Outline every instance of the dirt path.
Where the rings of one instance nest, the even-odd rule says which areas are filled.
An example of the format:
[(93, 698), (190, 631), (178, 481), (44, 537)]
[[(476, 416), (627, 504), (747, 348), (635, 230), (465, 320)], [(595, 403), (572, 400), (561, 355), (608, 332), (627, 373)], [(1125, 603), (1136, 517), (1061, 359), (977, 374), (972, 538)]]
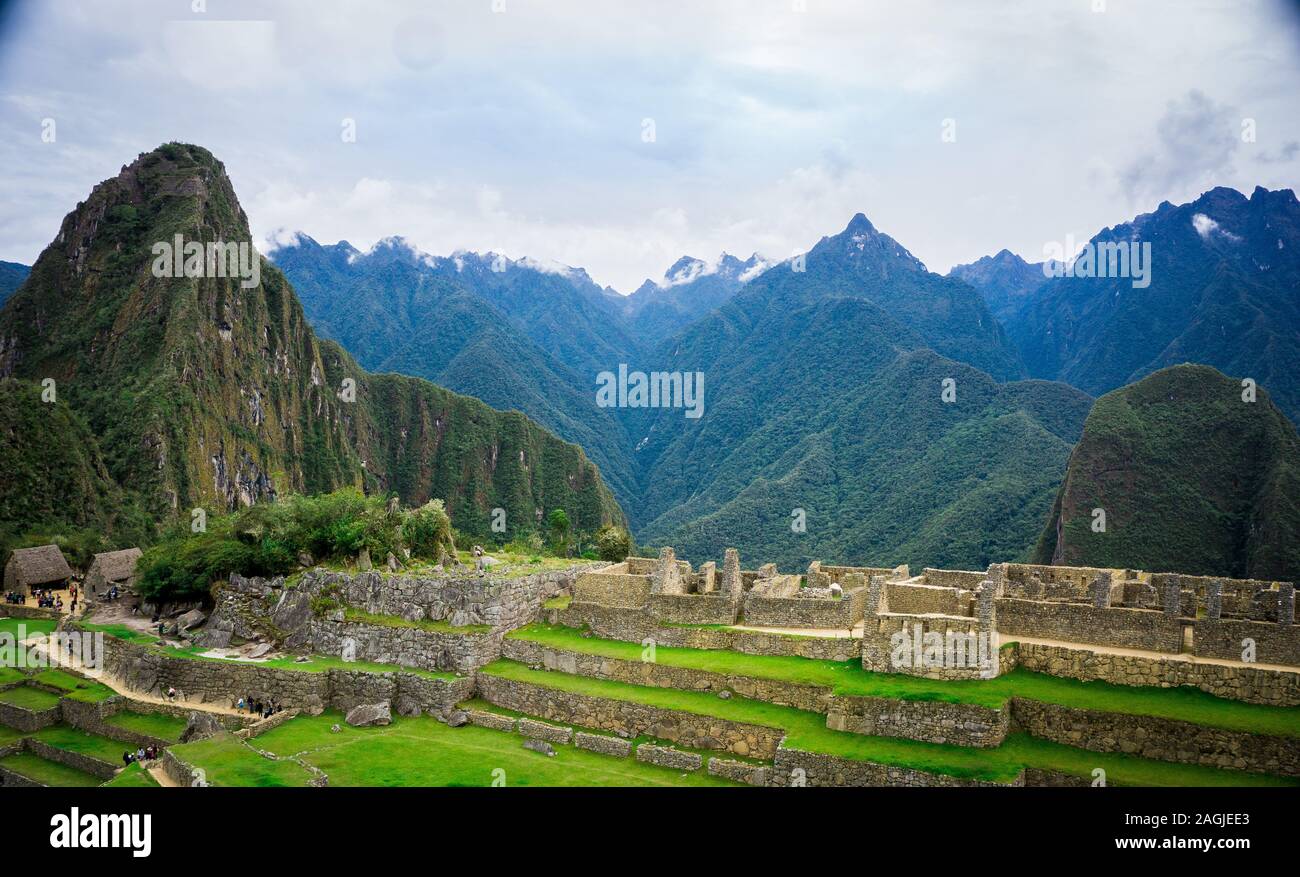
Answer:
[(160, 763), (148, 769), (149, 774), (163, 787), (179, 787), (179, 784), (174, 781), (163, 769)]

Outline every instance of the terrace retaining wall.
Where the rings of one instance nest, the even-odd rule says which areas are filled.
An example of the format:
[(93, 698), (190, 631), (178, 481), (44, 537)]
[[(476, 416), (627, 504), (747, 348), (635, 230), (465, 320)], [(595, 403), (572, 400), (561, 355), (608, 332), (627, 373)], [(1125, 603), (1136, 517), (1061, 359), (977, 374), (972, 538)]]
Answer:
[(630, 738), (647, 735), (697, 749), (727, 750), (739, 755), (765, 759), (772, 758), (784, 733), (781, 729), (737, 722), (640, 704), (565, 691), (480, 673), (478, 677), (479, 696), (496, 706), (555, 721), (561, 721), (595, 730), (611, 731)]

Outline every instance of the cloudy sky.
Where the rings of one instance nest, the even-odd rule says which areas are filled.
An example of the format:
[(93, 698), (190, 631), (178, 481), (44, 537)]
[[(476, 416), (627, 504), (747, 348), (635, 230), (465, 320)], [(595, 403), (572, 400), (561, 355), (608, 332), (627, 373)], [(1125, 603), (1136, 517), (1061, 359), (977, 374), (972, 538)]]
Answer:
[[(252, 3), (223, 0), (49, 0), (0, 2), (0, 259), (31, 263), (79, 199), (139, 153), (171, 140), (199, 142), (225, 162), (258, 239), (266, 245), (292, 231), (363, 247), (395, 234), (434, 254), (491, 250), (586, 267), (597, 281), (628, 292), (685, 254), (709, 259), (721, 251), (784, 258), (841, 229), (858, 210), (938, 272), (1006, 247), (1037, 262), (1047, 241), (1080, 240), (1167, 200), (1185, 201), (1211, 186), (1295, 188), (1300, 173), (1300, 15), (1283, 0), (897, 0), (602, 0), (292, 0)], [(41, 138), (53, 119), (54, 143)]]

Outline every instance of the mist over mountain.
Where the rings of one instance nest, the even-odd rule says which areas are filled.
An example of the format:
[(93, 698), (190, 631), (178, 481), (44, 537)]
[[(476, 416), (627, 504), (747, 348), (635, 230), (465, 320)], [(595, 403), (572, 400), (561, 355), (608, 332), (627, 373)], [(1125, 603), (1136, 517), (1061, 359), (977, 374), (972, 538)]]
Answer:
[(1129, 277), (1061, 277), (1048, 280), (1029, 294), (1020, 310), (1006, 319), (1008, 331), (1032, 376), (1063, 381), (1093, 394), (1106, 393), (1169, 365), (1188, 362), (1208, 364), (1225, 373), (1255, 379), (1293, 421), (1300, 419), (1300, 252), (1300, 205), (1293, 191), (1256, 188), (1249, 198), (1234, 189), (1212, 188), (1193, 202), (1176, 206), (1164, 201), (1155, 211), (1097, 233), (1089, 244), (1150, 244), (1150, 283), (1144, 287)]
[(760, 275), (771, 264), (755, 253), (745, 260), (724, 253), (712, 263), (685, 255), (671, 266), (660, 281), (647, 280), (627, 298), (624, 313), (635, 333), (644, 343), (653, 346), (672, 336), (690, 323), (722, 305), (740, 290), (745, 283)]
[[(0, 375), (28, 386), (53, 381), (63, 419), (72, 419), (85, 428), (47, 430), (50, 441), (77, 446), (60, 452), (83, 472), (104, 475), (147, 520), (164, 523), (199, 507), (218, 512), (293, 492), (317, 493), (343, 486), (364, 487), (369, 493), (395, 493), (410, 505), (444, 497), (457, 526), (470, 533), (487, 533), (490, 509), (505, 507), (509, 521), (533, 521), (539, 509), (563, 508), (584, 531), (623, 516), (583, 450), (558, 439), (519, 413), (494, 411), (480, 401), (407, 376), (369, 374), (335, 343), (317, 340), (284, 274), (252, 252), (248, 224), (223, 165), (201, 147), (172, 143), (144, 155), (101, 184), (64, 219), (59, 234), (36, 261), (28, 280), (0, 311)], [(171, 259), (158, 256), (175, 241), (200, 247), (220, 241), (242, 253), (255, 276), (216, 273), (201, 255), (177, 277)], [(13, 512), (13, 527), (43, 523), (42, 508), (26, 507)], [(18, 431), (28, 411), (4, 407), (5, 431)], [(58, 506), (102, 490), (86, 478)], [(20, 388), (5, 392), (30, 404), (31, 394)], [(26, 457), (41, 450), (29, 443), (13, 452)]]

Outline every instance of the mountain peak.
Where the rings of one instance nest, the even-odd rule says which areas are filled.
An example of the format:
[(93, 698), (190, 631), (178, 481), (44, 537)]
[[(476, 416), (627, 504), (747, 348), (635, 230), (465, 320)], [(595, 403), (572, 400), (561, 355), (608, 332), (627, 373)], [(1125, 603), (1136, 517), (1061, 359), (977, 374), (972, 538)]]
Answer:
[(875, 234), (877, 230), (863, 212), (857, 212), (851, 219), (844, 231), (844, 234)]

